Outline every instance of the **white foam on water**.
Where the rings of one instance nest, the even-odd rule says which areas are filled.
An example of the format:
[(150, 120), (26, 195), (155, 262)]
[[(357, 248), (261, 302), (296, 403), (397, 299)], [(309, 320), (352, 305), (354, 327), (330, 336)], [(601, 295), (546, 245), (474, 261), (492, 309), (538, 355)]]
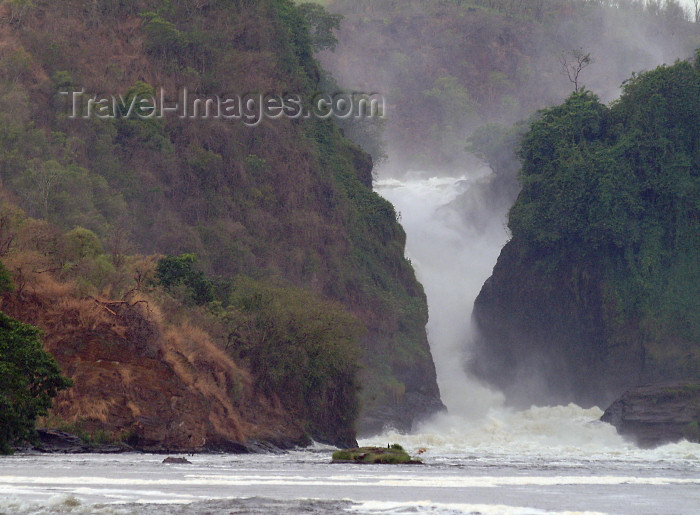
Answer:
[[(499, 407), (490, 409), (486, 415), (476, 418), (447, 414), (442, 414), (418, 427), (414, 434), (404, 435), (392, 432), (382, 435), (381, 439), (399, 443), (415, 452), (424, 448), (427, 455), (463, 455), (476, 453), (499, 454), (536, 455), (555, 458), (565, 455), (586, 456), (609, 453), (637, 451), (636, 447), (619, 436), (612, 426), (598, 421), (603, 412), (598, 408), (584, 409), (572, 404), (568, 406), (536, 407), (520, 411)], [(700, 446), (692, 446), (681, 452), (700, 452)], [(372, 438), (362, 442), (368, 445)]]
[(427, 500), (416, 502), (406, 503), (374, 501), (360, 503), (347, 509), (348, 512), (362, 513), (387, 514), (428, 513), (438, 515), (467, 514), (498, 515), (606, 515), (601, 512), (577, 512), (549, 511), (531, 508), (500, 505), (453, 503), (438, 503)]

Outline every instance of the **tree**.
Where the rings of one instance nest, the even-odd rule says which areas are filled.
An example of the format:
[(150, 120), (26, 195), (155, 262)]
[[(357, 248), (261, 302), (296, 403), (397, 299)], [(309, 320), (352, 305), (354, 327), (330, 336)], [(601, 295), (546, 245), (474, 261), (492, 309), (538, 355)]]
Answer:
[(28, 11), (34, 8), (34, 4), (33, 0), (10, 0), (6, 3), (8, 3), (10, 7), (10, 18), (9, 22), (10, 24), (14, 23), (21, 24), (23, 18)]
[(147, 37), (146, 48), (151, 52), (159, 55), (163, 58), (166, 58), (169, 52), (176, 52), (179, 48), (183, 36), (173, 23), (161, 17), (159, 13), (149, 11), (138, 15), (144, 19), (144, 27)]
[(213, 286), (212, 282), (207, 279), (202, 271), (195, 268), (197, 261), (195, 254), (183, 254), (179, 256), (166, 256), (158, 261), (156, 269), (156, 278), (162, 286), (171, 292), (176, 291), (178, 287), (184, 287), (186, 295), (189, 299), (197, 305), (204, 305), (214, 300)]
[(299, 11), (306, 21), (311, 37), (313, 49), (317, 52), (325, 50), (335, 51), (338, 41), (333, 32), (339, 29), (343, 16), (341, 15), (328, 13), (322, 6), (314, 3), (305, 3), (298, 6)]
[(36, 418), (47, 414), (47, 410), (51, 407), (52, 399), (59, 391), (72, 385), (72, 381), (61, 376), (58, 364), (50, 354), (43, 350), (41, 342), (41, 331), (37, 328), (17, 321), (0, 312), (0, 453), (7, 454), (12, 452), (12, 447), (24, 441), (34, 440)]
[(4, 266), (0, 260), (0, 294), (13, 290), (13, 285), (11, 277), (9, 272)]
[(53, 159), (46, 161), (42, 161), (39, 159), (35, 159), (31, 162), (25, 182), (26, 191), (25, 196), (28, 201), (35, 206), (41, 217), (48, 219), (54, 205), (54, 195), (56, 191), (67, 176), (67, 171), (59, 162)]
[(234, 282), (228, 310), (224, 315), (230, 331), (227, 350), (239, 362), (245, 363), (253, 372), (258, 387), (264, 392), (278, 396), (285, 407), (304, 418), (314, 437), (322, 435), (331, 421), (342, 420), (349, 425), (355, 417), (357, 408), (356, 378), (359, 342), (365, 331), (362, 322), (340, 305), (300, 288), (238, 277)]
[(63, 236), (66, 257), (71, 261), (79, 261), (86, 258), (95, 258), (103, 252), (102, 246), (100, 240), (94, 232), (81, 227), (76, 227)]
[(562, 53), (560, 57), (561, 68), (563, 73), (568, 76), (569, 81), (574, 84), (575, 92), (579, 92), (579, 76), (583, 69), (594, 63), (594, 61), (590, 53), (584, 53), (583, 49), (582, 48)]

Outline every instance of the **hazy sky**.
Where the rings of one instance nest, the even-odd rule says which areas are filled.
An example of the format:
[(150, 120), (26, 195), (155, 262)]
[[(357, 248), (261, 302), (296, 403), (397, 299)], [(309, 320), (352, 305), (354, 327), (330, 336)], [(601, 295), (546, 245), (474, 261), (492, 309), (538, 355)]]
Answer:
[(688, 7), (688, 8), (692, 8), (693, 4), (693, 0), (680, 0), (682, 4)]

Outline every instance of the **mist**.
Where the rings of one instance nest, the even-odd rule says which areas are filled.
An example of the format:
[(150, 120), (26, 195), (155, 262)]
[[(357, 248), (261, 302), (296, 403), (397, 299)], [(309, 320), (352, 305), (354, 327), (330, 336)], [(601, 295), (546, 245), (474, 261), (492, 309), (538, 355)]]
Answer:
[(700, 24), (688, 21), (691, 14), (672, 1), (656, 7), (652, 1), (645, 9), (642, 2), (556, 2), (544, 13), (533, 12), (535, 2), (523, 3), (522, 12), (513, 12), (512, 2), (488, 2), (489, 9), (480, 7), (485, 2), (389, 1), (357, 2), (349, 0), (332, 0), (327, 9), (344, 15), (335, 52), (321, 53), (321, 62), (345, 90), (381, 93), (387, 99), (388, 119), (384, 134), (389, 163), (393, 170), (415, 168), (444, 171), (464, 167), (466, 139), (474, 129), (487, 123), (510, 124), (529, 117), (539, 109), (559, 103), (573, 91), (574, 87), (563, 72), (560, 61), (563, 54), (579, 49), (591, 55), (594, 63), (582, 72), (579, 84), (596, 93), (606, 104), (619, 97), (621, 85), (631, 74), (690, 57), (700, 44)]
[[(385, 2), (361, 3), (334, 0), (328, 9), (344, 15), (336, 51), (322, 54), (322, 63), (346, 90), (383, 93), (389, 108), (384, 134), (388, 159), (377, 171), (376, 190), (395, 205), (408, 236), (406, 251), (427, 294), (430, 316), (427, 328), (442, 398), (452, 416), (481, 418), (504, 405), (504, 396), (479, 383), (465, 371), (475, 333), (470, 319), (474, 302), (509, 236), (506, 226), (508, 209), (518, 193), (493, 187), (496, 176), (515, 182), (515, 148), (504, 148), (513, 164), (505, 172), (466, 153), (466, 142), (475, 129), (488, 123), (509, 125), (532, 116), (539, 109), (562, 102), (575, 87), (562, 72), (561, 56), (578, 49), (592, 56), (592, 64), (582, 71), (580, 85), (596, 93), (607, 104), (620, 96), (622, 82), (632, 74), (689, 57), (700, 44), (700, 24), (690, 22), (677, 4), (666, 2), (666, 9), (627, 1), (628, 8), (611, 7), (608, 3), (561, 3), (573, 6), (546, 13), (546, 21), (513, 17), (508, 13), (461, 7), (441, 2)], [(522, 388), (543, 400), (549, 397), (535, 369)]]

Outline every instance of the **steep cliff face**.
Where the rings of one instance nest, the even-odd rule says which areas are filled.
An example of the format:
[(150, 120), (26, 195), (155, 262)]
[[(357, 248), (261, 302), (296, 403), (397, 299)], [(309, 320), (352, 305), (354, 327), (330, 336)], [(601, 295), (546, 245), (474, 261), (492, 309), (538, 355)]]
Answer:
[(511, 240), (503, 249), (491, 277), (487, 280), (475, 302), (473, 320), (479, 331), (471, 364), (472, 372), (504, 391), (509, 401), (517, 405), (528, 406), (534, 403), (561, 403), (576, 402), (583, 405), (607, 405), (624, 389), (641, 381), (644, 367), (644, 348), (632, 339), (629, 344), (616, 346), (608, 344), (601, 291), (601, 271), (596, 264), (575, 261), (547, 269), (547, 255), (530, 252)]
[(697, 58), (636, 76), (625, 83), (621, 99), (607, 108), (590, 92), (575, 93), (562, 105), (543, 111), (524, 136), (520, 150), (522, 190), (508, 217), (512, 238), (503, 250), (492, 275), (476, 300), (473, 316), (479, 330), (471, 365), (477, 375), (502, 388), (515, 403), (567, 402), (606, 405), (630, 386), (655, 381), (700, 377), (700, 283), (696, 272), (700, 267), (699, 215), (700, 181), (700, 62)]
[[(96, 233), (105, 249), (91, 278), (73, 277), (80, 285), (76, 298), (124, 299), (142, 279), (124, 276), (122, 266), (126, 255), (196, 253), (204, 273), (225, 285), (241, 276), (303, 289), (320, 302), (339, 303), (367, 328), (360, 343), (361, 389), (349, 402), (354, 406), (359, 395), (361, 414), (384, 410), (383, 423), (393, 424), (396, 412), (411, 413), (395, 423), (403, 428), (442, 407), (425, 332), (427, 309), (424, 293), (404, 255), (405, 236), (392, 206), (371, 191), (372, 159), (343, 136), (332, 120), (279, 118), (242, 121), (207, 118), (71, 118), (71, 91), (86, 91), (78, 102), (83, 116), (89, 97), (143, 98), (164, 91), (167, 106), (183, 100), (183, 92), (203, 98), (293, 93), (310, 102), (318, 88), (320, 69), (314, 59), (308, 27), (294, 3), (287, 0), (212, 2), (143, 0), (92, 3), (42, 0), (28, 4), (19, 17), (10, 3), (3, 3), (0, 74), (0, 175), (2, 195), (35, 219), (44, 219), (64, 232), (80, 225)], [(166, 357), (156, 352), (150, 363), (159, 373), (148, 374), (138, 361), (140, 336), (123, 340), (122, 364), (109, 371), (111, 355), (90, 361), (116, 382), (110, 392), (122, 400), (131, 383), (137, 390), (154, 375), (168, 377), (172, 395), (150, 399), (167, 420), (165, 399), (197, 383), (196, 377), (179, 384)], [(270, 427), (291, 427), (271, 432), (298, 442), (296, 407), (275, 405), (275, 395), (259, 392), (262, 372), (239, 363), (250, 377), (252, 403), (260, 393), (280, 415)], [(222, 414), (222, 423), (187, 421), (193, 439), (225, 439), (228, 431), (237, 436), (230, 414)], [(326, 441), (348, 441), (354, 438), (353, 420), (331, 416), (323, 428), (319, 422), (313, 433)], [(212, 347), (194, 341), (200, 353), (215, 360), (219, 350), (235, 362), (226, 330), (202, 326), (211, 333)], [(69, 351), (58, 360), (77, 375), (73, 395), (93, 396), (77, 366), (81, 353)], [(143, 401), (139, 407), (99, 419), (121, 421), (129, 428), (150, 401)], [(99, 329), (78, 328), (70, 346), (85, 341), (99, 349)], [(17, 277), (32, 267), (12, 248), (11, 272)], [(32, 249), (60, 261), (51, 265), (61, 272), (64, 262), (56, 257), (51, 242)], [(256, 421), (255, 409), (219, 406), (218, 410), (239, 410), (241, 420)], [(18, 318), (33, 322), (33, 307), (13, 307)], [(212, 400), (182, 394), (197, 411)], [(172, 437), (144, 429), (145, 441)], [(117, 373), (131, 361), (135, 367), (131, 376)], [(50, 342), (54, 325), (43, 326)], [(328, 407), (341, 401), (327, 394)], [(161, 338), (153, 348), (168, 347)]]

